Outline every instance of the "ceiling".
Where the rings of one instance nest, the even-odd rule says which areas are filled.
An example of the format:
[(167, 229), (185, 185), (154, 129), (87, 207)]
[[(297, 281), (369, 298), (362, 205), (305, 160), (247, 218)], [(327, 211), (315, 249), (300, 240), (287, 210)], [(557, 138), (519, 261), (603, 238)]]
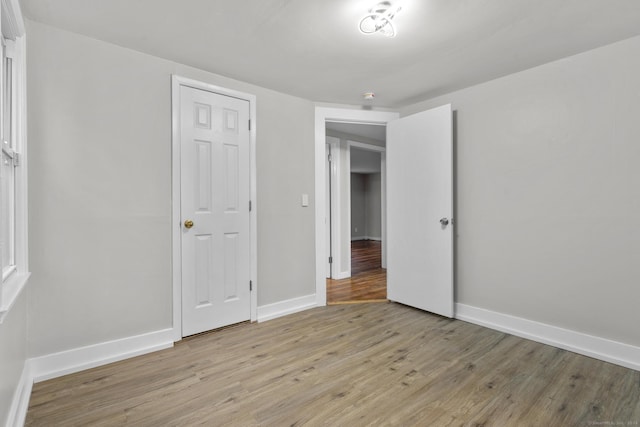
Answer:
[[(396, 108), (640, 34), (640, 0), (401, 0), (403, 9), (396, 17), (397, 36), (363, 35), (357, 29), (358, 21), (377, 0), (20, 0), (27, 18), (98, 39), (314, 101)], [(364, 101), (361, 94), (367, 91), (376, 92), (375, 101)]]
[[(352, 135), (362, 137), (366, 140), (375, 140), (371, 141), (376, 145), (384, 146), (386, 139), (386, 126), (382, 125), (365, 124), (355, 123), (326, 122), (326, 129), (338, 132), (342, 134)], [(360, 138), (358, 141), (362, 141)]]

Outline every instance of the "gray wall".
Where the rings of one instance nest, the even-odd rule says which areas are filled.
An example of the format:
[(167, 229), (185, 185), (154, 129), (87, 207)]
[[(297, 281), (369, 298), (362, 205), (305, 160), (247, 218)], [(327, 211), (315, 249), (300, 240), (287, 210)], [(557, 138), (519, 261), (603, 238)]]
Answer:
[(373, 173), (371, 174), (367, 174), (366, 187), (366, 210), (367, 214), (366, 219), (366, 224), (367, 236), (370, 238), (381, 238), (381, 214), (382, 210), (381, 199), (381, 173)]
[(13, 397), (23, 370), (25, 361), (27, 357), (27, 325), (26, 308), (27, 292), (23, 291), (8, 314), (4, 321), (0, 326), (0, 425), (5, 425), (6, 423)]
[(365, 174), (372, 173), (376, 173), (381, 171), (381, 157), (380, 153), (362, 149), (351, 146), (350, 149), (350, 157), (351, 173), (361, 173)]
[(366, 179), (367, 175), (358, 173), (351, 173), (350, 179), (351, 187), (351, 239), (357, 239), (367, 236), (366, 223)]
[(28, 22), (28, 57), (30, 253), (31, 280), (28, 313), (31, 357), (172, 327), (171, 242), (171, 102), (170, 77), (172, 73), (257, 95), (258, 266), (258, 306), (314, 293), (314, 209), (299, 206), (302, 192), (314, 197), (314, 107), (311, 102), (187, 67), (182, 65), (33, 22)]
[(351, 239), (366, 238), (374, 238), (379, 239), (381, 236), (381, 173), (364, 174), (358, 173), (351, 173)]
[(457, 210), (456, 214), (457, 252), (456, 298), (458, 302), (549, 324), (634, 345), (640, 345), (638, 301), (640, 297), (640, 134), (640, 36), (628, 40), (404, 108), (403, 115), (451, 102), (456, 113)]

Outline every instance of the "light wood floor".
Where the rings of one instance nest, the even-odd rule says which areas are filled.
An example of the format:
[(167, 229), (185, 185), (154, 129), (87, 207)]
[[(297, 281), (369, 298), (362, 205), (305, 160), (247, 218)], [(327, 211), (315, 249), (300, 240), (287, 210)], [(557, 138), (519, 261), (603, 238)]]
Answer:
[(27, 426), (189, 426), (193, 425), (280, 426), (554, 426), (638, 425), (640, 418), (640, 372), (624, 368), (456, 320), (446, 319), (394, 303), (326, 306), (258, 324), (245, 324), (186, 339), (169, 349), (41, 383), (35, 384), (27, 417)]
[(339, 280), (327, 279), (327, 304), (379, 301), (385, 301), (387, 297), (387, 293), (386, 280), (387, 280), (386, 269), (382, 269), (381, 264), (381, 242), (377, 241), (364, 240), (362, 241), (352, 241), (352, 277)]

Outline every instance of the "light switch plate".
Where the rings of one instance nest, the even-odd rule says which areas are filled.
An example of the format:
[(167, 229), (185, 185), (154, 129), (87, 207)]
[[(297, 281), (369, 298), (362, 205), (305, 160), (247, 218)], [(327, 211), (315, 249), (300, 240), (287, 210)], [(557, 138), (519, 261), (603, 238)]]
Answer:
[(301, 202), (303, 207), (308, 207), (309, 205), (309, 198), (308, 194), (302, 194)]

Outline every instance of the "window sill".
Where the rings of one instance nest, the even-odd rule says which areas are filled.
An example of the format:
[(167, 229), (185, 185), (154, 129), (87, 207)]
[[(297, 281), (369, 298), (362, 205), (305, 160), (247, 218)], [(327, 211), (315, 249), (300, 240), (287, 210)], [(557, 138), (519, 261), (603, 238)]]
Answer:
[(0, 307), (0, 324), (2, 324), (5, 318), (25, 287), (26, 284), (30, 276), (30, 273), (24, 273), (20, 274), (13, 274), (6, 282), (1, 285), (1, 289), (2, 295)]

